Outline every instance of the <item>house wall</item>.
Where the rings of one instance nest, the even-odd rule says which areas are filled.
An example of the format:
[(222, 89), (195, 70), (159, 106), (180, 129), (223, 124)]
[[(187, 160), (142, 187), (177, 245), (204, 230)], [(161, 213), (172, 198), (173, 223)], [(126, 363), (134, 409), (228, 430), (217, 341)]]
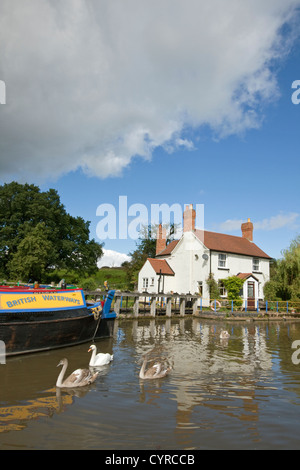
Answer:
[[(252, 273), (258, 279), (259, 283), (255, 287), (255, 295), (256, 299), (263, 299), (263, 287), (265, 282), (269, 280), (269, 260), (259, 258), (259, 272), (252, 271), (253, 265), (253, 258), (249, 256), (226, 253), (226, 265), (225, 269), (220, 269), (218, 265), (219, 256), (219, 252), (210, 252), (195, 235), (193, 232), (185, 232), (179, 243), (175, 247), (171, 255), (165, 257), (169, 265), (175, 273), (175, 276), (164, 276), (164, 293), (172, 292), (177, 293), (189, 293), (193, 294), (199, 292), (199, 287), (198, 282), (202, 282), (202, 290), (203, 305), (209, 305), (209, 293), (206, 281), (211, 270), (217, 282), (224, 278), (242, 273)], [(139, 292), (144, 291), (142, 278), (148, 278), (149, 280), (147, 291), (150, 293), (156, 293), (158, 288), (158, 277), (148, 260), (141, 270), (139, 276), (138, 288)], [(204, 254), (208, 254), (208, 261), (203, 258)], [(244, 296), (247, 297), (246, 286), (246, 281), (244, 287), (245, 291)], [(151, 278), (154, 278), (154, 284), (151, 286)]]
[(208, 297), (208, 292), (205, 280), (209, 274), (209, 260), (205, 261), (202, 256), (202, 255), (208, 251), (199, 240), (192, 232), (186, 232), (173, 251), (171, 256), (166, 259), (175, 273), (174, 277), (169, 279), (169, 289), (180, 294), (189, 292), (192, 294), (199, 292), (198, 285), (198, 281), (202, 281), (203, 285), (203, 297)]
[(241, 255), (226, 253), (226, 267), (225, 269), (218, 267), (219, 253), (221, 252), (211, 252), (211, 264), (212, 270), (214, 277), (217, 282), (222, 279), (235, 275), (239, 273), (252, 273), (258, 280), (258, 289), (256, 293), (257, 298), (263, 299), (263, 288), (264, 284), (268, 281), (270, 277), (269, 268), (269, 262), (267, 259), (259, 258), (259, 271), (253, 271), (253, 257)]
[[(139, 273), (138, 280), (138, 290), (139, 292), (143, 292), (145, 290), (150, 293), (156, 293), (158, 288), (158, 276), (155, 272), (149, 261), (146, 261), (146, 262), (142, 268)], [(148, 279), (148, 286), (146, 289), (143, 285), (143, 280), (144, 278)], [(154, 280), (152, 283), (152, 279)]]

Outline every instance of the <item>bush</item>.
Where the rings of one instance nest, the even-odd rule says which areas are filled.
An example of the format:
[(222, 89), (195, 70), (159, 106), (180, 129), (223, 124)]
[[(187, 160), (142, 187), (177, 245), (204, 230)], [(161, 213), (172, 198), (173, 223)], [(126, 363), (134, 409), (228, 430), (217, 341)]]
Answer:
[(95, 280), (94, 278), (90, 277), (85, 279), (84, 279), (80, 281), (79, 286), (80, 287), (85, 290), (89, 290), (92, 291), (96, 290), (99, 286), (99, 285)]
[(212, 273), (210, 273), (208, 278), (207, 278), (206, 282), (209, 288), (210, 299), (218, 299), (220, 296), (220, 294), (217, 282), (216, 282)]
[(227, 293), (227, 297), (229, 301), (234, 301), (234, 304), (237, 308), (242, 306), (243, 302), (243, 301), (240, 295), (240, 292), (244, 283), (244, 280), (239, 278), (236, 276), (232, 276), (222, 280), (226, 289)]

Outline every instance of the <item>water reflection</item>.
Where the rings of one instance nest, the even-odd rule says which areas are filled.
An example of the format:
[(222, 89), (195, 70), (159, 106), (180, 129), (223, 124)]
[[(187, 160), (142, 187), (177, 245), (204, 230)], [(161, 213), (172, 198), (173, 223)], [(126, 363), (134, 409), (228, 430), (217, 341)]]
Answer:
[[(60, 349), (55, 351), (23, 356), (9, 358), (5, 366), (0, 368), (1, 385), (0, 392), (0, 433), (15, 430), (23, 430), (31, 421), (46, 417), (50, 418), (56, 413), (62, 413), (68, 409), (74, 402), (74, 398), (82, 398), (93, 388), (93, 384), (89, 386), (80, 388), (57, 388), (55, 385), (58, 373), (56, 365), (57, 358), (64, 355), (71, 356), (73, 363), (82, 364), (84, 355), (87, 349), (86, 345), (80, 347)], [(98, 372), (99, 377), (104, 376), (108, 373), (109, 366), (96, 367), (98, 368), (90, 367), (91, 371)], [(50, 384), (55, 384), (51, 388), (47, 388)], [(89, 360), (86, 356), (85, 361)]]
[[(53, 448), (104, 448), (108, 449), (153, 448), (172, 449), (269, 447), (294, 446), (299, 429), (297, 417), (300, 393), (300, 369), (291, 362), (293, 340), (300, 339), (300, 324), (291, 322), (217, 322), (203, 321), (198, 318), (167, 318), (158, 320), (129, 320), (117, 322), (113, 339), (98, 341), (99, 349), (114, 354), (114, 362), (96, 369), (99, 373), (96, 382), (86, 389), (56, 390), (57, 364), (62, 357), (68, 357), (71, 368), (87, 367), (90, 357), (87, 345), (7, 360), (7, 365), (0, 365), (1, 386), (0, 393), (0, 430), (10, 432), (4, 441), (8, 447), (18, 440), (16, 431), (28, 430), (22, 437), (25, 446), (30, 444), (31, 432), (38, 447), (46, 448), (46, 435), (50, 433)], [(150, 353), (152, 359), (166, 361), (173, 366), (171, 373), (165, 378), (147, 381), (139, 379), (141, 360), (145, 353)], [(230, 332), (229, 339), (220, 339), (220, 333), (224, 328)], [(42, 425), (50, 418), (52, 427)]]

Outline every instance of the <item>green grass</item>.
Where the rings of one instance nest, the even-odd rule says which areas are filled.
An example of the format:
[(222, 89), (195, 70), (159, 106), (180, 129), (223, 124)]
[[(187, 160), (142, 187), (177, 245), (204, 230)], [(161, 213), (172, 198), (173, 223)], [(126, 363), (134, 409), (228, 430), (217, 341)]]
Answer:
[(96, 274), (90, 277), (80, 280), (79, 286), (85, 289), (93, 290), (94, 289), (99, 288), (103, 291), (105, 289), (104, 282), (107, 281), (109, 289), (127, 290), (126, 274), (124, 270), (120, 268), (101, 268)]

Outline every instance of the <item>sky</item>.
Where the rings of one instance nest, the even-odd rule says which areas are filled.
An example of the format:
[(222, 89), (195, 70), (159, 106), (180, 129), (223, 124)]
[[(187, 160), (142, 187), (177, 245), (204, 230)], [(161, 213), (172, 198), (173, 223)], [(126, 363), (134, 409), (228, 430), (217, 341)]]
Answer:
[(119, 266), (136, 247), (138, 222), (152, 222), (154, 207), (162, 204), (184, 208), (186, 203), (204, 209), (204, 229), (241, 236), (241, 223), (250, 218), (254, 225), (254, 242), (271, 257), (279, 258), (300, 232), (299, 146), (300, 120), (300, 0), (174, 0), (63, 0), (0, 0), (0, 82), (6, 89), (0, 87), (0, 185), (13, 181), (34, 183), (44, 191), (55, 187), (68, 213), (90, 221), (90, 237), (104, 244), (104, 256), (98, 265)]

